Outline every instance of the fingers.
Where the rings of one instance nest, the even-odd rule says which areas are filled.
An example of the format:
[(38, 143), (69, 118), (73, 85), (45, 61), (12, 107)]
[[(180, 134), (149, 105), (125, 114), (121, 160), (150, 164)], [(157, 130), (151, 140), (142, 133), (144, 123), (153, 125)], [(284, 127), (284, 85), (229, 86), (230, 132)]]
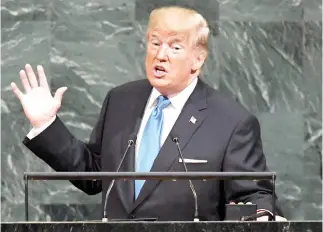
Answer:
[(38, 82), (35, 74), (31, 66), (29, 65), (31, 64), (27, 64), (26, 63), (25, 68), (29, 81), (31, 87), (34, 88), (38, 87)]
[(49, 89), (49, 88), (46, 76), (45, 75), (44, 68), (40, 65), (38, 65), (37, 68), (37, 70), (39, 78), (39, 82), (40, 86), (41, 86), (45, 88)]
[(56, 93), (55, 91), (54, 99), (58, 101), (59, 102), (63, 101), (62, 100), (63, 95), (67, 89), (67, 87), (62, 87), (58, 89), (57, 89)]
[(11, 85), (12, 89), (14, 93), (20, 101), (22, 101), (23, 95), (23, 94), (19, 89), (16, 84), (12, 82)]
[(276, 216), (276, 221), (287, 221), (287, 219), (283, 217), (280, 216)]
[(256, 219), (258, 221), (269, 221), (269, 217), (267, 216), (262, 216)]
[[(269, 219), (269, 217), (267, 216), (263, 216), (258, 218), (257, 217), (257, 221), (268, 221)], [(287, 219), (283, 217), (279, 216), (276, 216), (275, 219), (275, 221), (287, 221)]]
[[(21, 81), (24, 88), (26, 92), (29, 92), (31, 89), (32, 88), (38, 87), (38, 83), (37, 78), (30, 64), (26, 64), (25, 66), (25, 70), (21, 70), (19, 74), (20, 74)], [(39, 82), (40, 86), (45, 88), (49, 89), (49, 88), (46, 76), (44, 70), (44, 68), (40, 65), (37, 66), (37, 71), (39, 78)]]
[(22, 70), (19, 72), (20, 76), (21, 82), (26, 92), (29, 92), (31, 89), (30, 83), (29, 83), (26, 72), (23, 70)]

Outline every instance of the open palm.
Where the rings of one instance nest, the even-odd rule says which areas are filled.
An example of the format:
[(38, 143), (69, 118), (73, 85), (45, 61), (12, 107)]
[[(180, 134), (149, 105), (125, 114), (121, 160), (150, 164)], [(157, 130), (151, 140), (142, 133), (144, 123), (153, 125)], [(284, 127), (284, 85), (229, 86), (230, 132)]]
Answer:
[(25, 67), (25, 70), (20, 70), (20, 79), (26, 93), (22, 93), (15, 83), (10, 83), (13, 91), (21, 103), (25, 114), (28, 119), (34, 128), (39, 128), (46, 124), (54, 118), (61, 105), (62, 98), (64, 93), (67, 89), (66, 87), (58, 88), (53, 98), (51, 94), (45, 74), (44, 70), (42, 66), (37, 66), (37, 70), (39, 79), (38, 81), (34, 72), (31, 66), (28, 63)]

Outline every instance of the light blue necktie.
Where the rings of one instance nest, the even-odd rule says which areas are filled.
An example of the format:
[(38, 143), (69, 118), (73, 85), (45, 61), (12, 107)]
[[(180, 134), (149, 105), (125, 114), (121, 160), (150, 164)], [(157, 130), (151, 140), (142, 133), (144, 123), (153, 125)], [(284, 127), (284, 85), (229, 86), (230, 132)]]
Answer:
[[(169, 99), (163, 96), (159, 96), (157, 105), (156, 105), (151, 114), (149, 120), (148, 120), (143, 133), (139, 150), (138, 159), (136, 167), (136, 172), (149, 172), (151, 169), (155, 159), (159, 153), (160, 147), (160, 141), (163, 123), (163, 109), (167, 107), (170, 103)], [(135, 198), (137, 198), (141, 189), (145, 182), (145, 180), (135, 180)]]

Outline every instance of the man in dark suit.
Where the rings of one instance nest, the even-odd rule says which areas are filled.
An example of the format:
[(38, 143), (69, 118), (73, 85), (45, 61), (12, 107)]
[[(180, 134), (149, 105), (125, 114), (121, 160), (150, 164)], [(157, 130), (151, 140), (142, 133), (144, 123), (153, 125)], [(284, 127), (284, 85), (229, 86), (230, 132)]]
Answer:
[[(249, 171), (267, 171), (266, 161), (262, 148), (260, 127), (256, 118), (235, 102), (225, 98), (219, 93), (201, 81), (198, 77), (207, 55), (207, 46), (209, 31), (207, 23), (203, 17), (195, 11), (179, 7), (164, 7), (151, 12), (147, 33), (146, 80), (135, 81), (112, 89), (105, 98), (99, 118), (91, 136), (90, 142), (86, 144), (76, 139), (56, 115), (61, 103), (63, 94), (67, 88), (63, 87), (57, 90), (54, 97), (51, 96), (44, 71), (41, 65), (37, 67), (39, 83), (30, 65), (26, 65), (25, 70), (20, 71), (21, 80), (26, 92), (24, 95), (13, 82), (12, 89), (21, 102), (25, 113), (33, 127), (24, 142), (27, 147), (56, 171), (115, 171), (130, 139), (137, 141), (130, 151), (120, 171), (152, 172), (157, 171), (184, 171), (183, 166), (178, 157), (178, 150), (172, 139), (177, 136), (189, 171), (211, 171), (220, 172)], [(149, 180), (128, 181), (118, 180), (112, 191), (108, 203), (108, 218), (128, 218), (155, 217), (159, 220), (192, 220), (194, 215), (194, 199), (187, 181), (167, 181)], [(199, 181), (194, 181), (198, 199), (200, 220), (223, 220), (223, 205), (227, 202), (251, 202), (257, 204), (258, 209), (272, 212), (271, 201), (273, 193), (270, 181)], [(70, 181), (77, 187), (88, 194), (96, 194), (102, 192), (103, 200), (110, 181)]]

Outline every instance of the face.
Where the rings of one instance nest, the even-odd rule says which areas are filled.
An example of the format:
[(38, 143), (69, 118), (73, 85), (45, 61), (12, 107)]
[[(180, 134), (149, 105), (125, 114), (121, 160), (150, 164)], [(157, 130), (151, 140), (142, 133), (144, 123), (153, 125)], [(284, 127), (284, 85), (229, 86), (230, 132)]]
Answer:
[[(198, 55), (197, 49), (192, 42), (192, 38), (194, 38), (194, 32), (193, 28), (182, 30), (172, 30), (166, 22), (160, 22), (148, 31), (147, 38), (147, 51), (145, 64), (146, 66), (146, 75), (151, 84), (164, 95), (166, 96), (178, 93), (186, 87), (196, 75), (195, 70), (202, 65)], [(174, 20), (170, 23), (174, 24)]]

